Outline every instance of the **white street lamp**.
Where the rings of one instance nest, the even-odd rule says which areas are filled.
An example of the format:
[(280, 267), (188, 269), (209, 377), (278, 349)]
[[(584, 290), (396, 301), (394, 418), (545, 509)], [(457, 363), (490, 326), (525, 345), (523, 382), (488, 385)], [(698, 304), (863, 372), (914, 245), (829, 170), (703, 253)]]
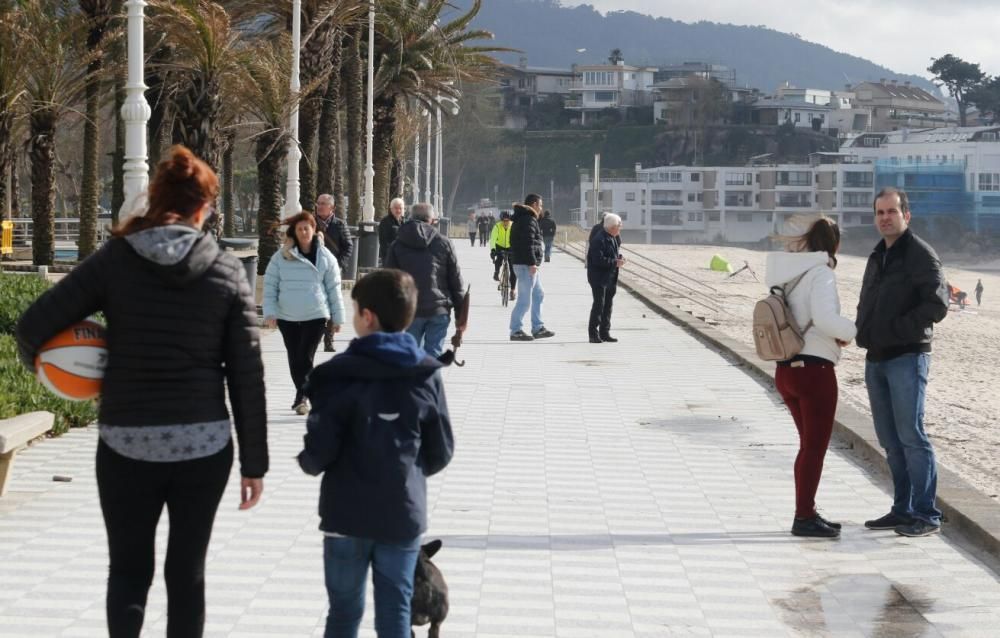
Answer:
[(299, 146), (299, 118), (298, 97), (300, 89), (301, 10), (301, 0), (292, 0), (292, 66), (290, 84), (290, 91), (291, 97), (295, 102), (289, 118), (289, 137), (287, 156), (287, 173), (285, 211), (287, 217), (301, 212), (299, 170), (299, 165), (302, 155)]
[(368, 51), (368, 67), (367, 108), (365, 190), (361, 221), (358, 227), (358, 270), (378, 267), (378, 244), (375, 225), (373, 146), (374, 140), (374, 86), (375, 28), (375, 0), (369, 0)]
[(145, 207), (149, 176), (147, 141), (147, 124), (152, 112), (145, 97), (144, 70), (144, 9), (147, 3), (143, 0), (128, 0), (126, 4), (128, 15), (127, 37), (128, 45), (128, 68), (126, 89), (127, 95), (121, 110), (121, 116), (125, 124), (124, 185), (124, 201), (119, 213), (119, 222), (134, 214), (141, 214)]
[(421, 143), (420, 130), (419, 125), (416, 130), (415, 143), (414, 165), (413, 179), (411, 191), (412, 195), (412, 200), (411, 204), (415, 204), (419, 202), (420, 182), (420, 147)]
[(435, 208), (439, 216), (444, 216), (443, 205), (443, 132), (441, 114), (442, 103), (450, 103), (452, 116), (457, 115), (460, 109), (456, 100), (452, 98), (443, 96), (438, 96), (436, 100), (436, 118), (437, 122), (436, 141), (436, 153), (435, 168), (436, 172), (434, 202)]

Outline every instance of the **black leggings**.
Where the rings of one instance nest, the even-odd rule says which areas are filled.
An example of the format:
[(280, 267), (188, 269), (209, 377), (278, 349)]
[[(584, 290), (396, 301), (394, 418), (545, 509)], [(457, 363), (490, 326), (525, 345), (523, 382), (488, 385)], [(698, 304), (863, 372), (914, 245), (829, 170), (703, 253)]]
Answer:
[(194, 460), (175, 462), (151, 462), (134, 460), (117, 453), (101, 440), (98, 445), (96, 464), (98, 490), (108, 538), (110, 563), (106, 604), (108, 631), (110, 638), (134, 638), (140, 636), (149, 589), (155, 572), (155, 544), (156, 528), (165, 504), (169, 514), (169, 532), (164, 571), (167, 595), (167, 637), (172, 638), (198, 638), (202, 637), (205, 618), (205, 561), (215, 515), (231, 470), (233, 455), (232, 442), (217, 454)]
[(316, 351), (325, 331), (326, 319), (322, 318), (298, 322), (280, 320), (276, 321), (286, 348), (290, 372), (296, 391), (295, 404), (302, 399), (302, 391), (307, 375), (313, 370), (313, 362)]

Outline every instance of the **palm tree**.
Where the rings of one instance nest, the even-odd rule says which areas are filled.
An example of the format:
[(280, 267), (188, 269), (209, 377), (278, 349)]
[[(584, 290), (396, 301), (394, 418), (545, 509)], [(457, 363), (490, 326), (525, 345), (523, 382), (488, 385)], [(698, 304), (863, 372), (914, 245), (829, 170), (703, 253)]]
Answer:
[(100, 189), (99, 170), (100, 146), (99, 114), (103, 76), (103, 58), (112, 12), (111, 0), (79, 0), (80, 8), (86, 18), (88, 28), (87, 47), (92, 57), (88, 66), (86, 85), (86, 115), (84, 121), (83, 160), (79, 217), (79, 259), (84, 259), (96, 250), (97, 238), (97, 225)]
[[(124, 203), (125, 124), (120, 114), (126, 98), (127, 69), (125, 65), (118, 65), (113, 74), (114, 80), (113, 96), (114, 100), (113, 112), (115, 125), (115, 147), (112, 153), (112, 174), (111, 217), (113, 225), (117, 225), (119, 212)], [(119, 59), (124, 59), (126, 55), (124, 38), (118, 38), (111, 45), (112, 57)], [(123, 0), (112, 0), (112, 15), (121, 16), (123, 8)]]
[(26, 49), (17, 34), (18, 23), (15, 15), (7, 8), (0, 16), (0, 208), (0, 219), (5, 219), (12, 213), (7, 204), (7, 199), (10, 194), (7, 189), (7, 177), (12, 171), (15, 148), (14, 143), (15, 124), (22, 111), (25, 94), (25, 79), (22, 70), (26, 60)]
[(330, 71), (320, 113), (318, 137), (319, 147), (318, 151), (316, 188), (318, 193), (331, 193), (338, 206), (342, 199), (344, 186), (341, 155), (341, 129), (339, 116), (341, 88), (341, 70), (343, 55), (343, 33), (338, 29), (334, 35), (331, 58)]
[(343, 154), (343, 160), (346, 164), (347, 192), (348, 208), (346, 212), (348, 225), (355, 226), (361, 220), (361, 201), (363, 189), (361, 159), (366, 154), (366, 142), (364, 134), (365, 102), (361, 41), (364, 36), (364, 30), (360, 25), (347, 30), (345, 37), (345, 50), (341, 76), (345, 101), (345, 140), (347, 147), (347, 152)]
[(468, 28), (481, 8), (481, 0), (475, 0), (469, 10), (448, 22), (443, 22), (441, 14), (452, 7), (447, 0), (396, 0), (383, 6), (379, 17), (382, 24), (376, 35), (375, 51), (376, 59), (373, 158), (375, 173), (375, 209), (384, 212), (390, 198), (390, 165), (399, 109), (413, 102), (433, 111), (441, 97), (459, 98), (461, 94), (459, 88), (462, 81), (478, 81), (488, 79), (498, 63), (486, 53), (509, 50), (500, 47), (470, 46), (470, 42), (494, 38), (489, 31)]
[(55, 139), (58, 123), (67, 110), (81, 101), (86, 91), (89, 64), (93, 56), (86, 48), (86, 25), (75, 12), (75, 4), (69, 0), (22, 0), (17, 37), (23, 40), (31, 64), (23, 67), (29, 104), (28, 115), (30, 124), (29, 151), (31, 167), (33, 235), (32, 242), (33, 262), (38, 265), (50, 265), (54, 259), (54, 227)]

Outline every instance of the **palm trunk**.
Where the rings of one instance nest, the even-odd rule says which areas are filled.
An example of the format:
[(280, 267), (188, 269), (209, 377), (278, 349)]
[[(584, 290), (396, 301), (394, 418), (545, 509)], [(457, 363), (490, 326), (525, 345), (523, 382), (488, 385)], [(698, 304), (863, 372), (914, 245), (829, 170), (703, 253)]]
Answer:
[(8, 199), (10, 192), (8, 188), (8, 181), (10, 173), (11, 157), (9, 150), (5, 148), (0, 154), (0, 220), (7, 220), (12, 218), (12, 206)]
[(51, 265), (54, 260), (54, 196), (55, 174), (53, 169), (55, 161), (55, 125), (58, 118), (51, 108), (40, 107), (32, 114), (30, 147), (32, 193), (32, 217), (33, 223), (32, 246), (33, 264), (38, 265)]
[(396, 124), (395, 97), (379, 97), (375, 100), (374, 113), (373, 161), (375, 171), (374, 180), (374, 206), (377, 216), (387, 211), (390, 197), (392, 149), (395, 135)]
[(302, 155), (299, 166), (300, 190), (300, 203), (304, 211), (313, 211), (317, 193), (313, 159), (319, 116), (321, 105), (318, 99), (310, 98), (302, 101), (299, 112), (299, 142)]
[(225, 134), (225, 148), (222, 158), (222, 197), (224, 228), (224, 236), (232, 238), (235, 234), (235, 225), (234, 216), (235, 212), (234, 199), (235, 188), (233, 183), (234, 175), (234, 159), (235, 133), (228, 130)]
[(281, 167), (285, 157), (286, 144), (279, 144), (279, 133), (271, 132), (260, 135), (256, 140), (255, 157), (257, 164), (259, 200), (258, 205), (258, 274), (263, 275), (271, 258), (281, 245), (278, 229), (281, 217), (282, 199)]
[(20, 180), (17, 157), (16, 153), (11, 153), (10, 158), (10, 209), (11, 217), (19, 217), (20, 209)]
[(125, 123), (120, 114), (126, 98), (125, 89), (126, 79), (123, 72), (115, 73), (114, 93), (115, 148), (112, 154), (112, 184), (111, 211), (112, 225), (117, 225), (120, 211), (124, 204)]
[(349, 225), (354, 226), (360, 221), (363, 184), (362, 179), (361, 158), (365, 156), (365, 144), (363, 127), (364, 117), (364, 96), (362, 76), (361, 45), (362, 31), (360, 27), (354, 27), (349, 37), (343, 77), (346, 101), (346, 146), (345, 161), (347, 165), (347, 194), (348, 202), (347, 221)]
[(341, 206), (343, 191), (343, 178), (340, 154), (340, 140), (341, 130), (339, 118), (342, 53), (342, 36), (338, 31), (334, 36), (332, 48), (331, 74), (326, 83), (326, 91), (323, 98), (319, 126), (317, 173), (317, 194), (332, 194), (337, 207)]
[(99, 58), (89, 64), (86, 92), (86, 117), (84, 123), (83, 158), (81, 193), (79, 216), (79, 230), (78, 253), (81, 261), (96, 251), (97, 237), (97, 223), (100, 187), (98, 169), (100, 154), (100, 143), (99, 116), (101, 83), (98, 75), (102, 66)]

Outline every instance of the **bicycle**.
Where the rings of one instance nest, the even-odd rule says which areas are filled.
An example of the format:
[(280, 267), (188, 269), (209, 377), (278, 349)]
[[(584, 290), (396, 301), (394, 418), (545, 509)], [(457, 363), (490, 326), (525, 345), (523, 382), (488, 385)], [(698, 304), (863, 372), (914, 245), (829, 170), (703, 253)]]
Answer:
[(510, 279), (510, 267), (507, 250), (501, 252), (502, 259), (499, 277), (500, 282), (498, 286), (501, 296), (501, 302), (504, 307), (508, 306), (511, 292)]

